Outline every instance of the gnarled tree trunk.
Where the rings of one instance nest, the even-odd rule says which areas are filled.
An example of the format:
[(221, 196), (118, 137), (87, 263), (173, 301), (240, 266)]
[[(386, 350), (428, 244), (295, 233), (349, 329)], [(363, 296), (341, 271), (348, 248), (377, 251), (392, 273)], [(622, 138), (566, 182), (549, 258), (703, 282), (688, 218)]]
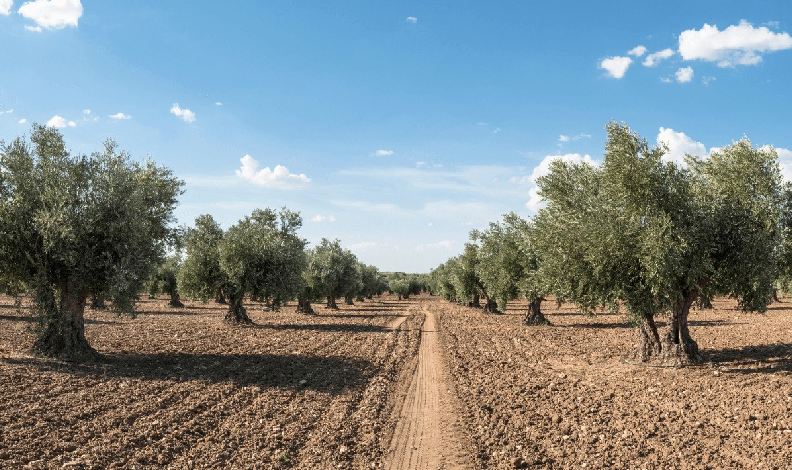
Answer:
[(173, 308), (185, 308), (184, 304), (180, 301), (180, 297), (176, 289), (171, 289), (170, 296), (169, 306)]
[(533, 297), (529, 299), (528, 311), (524, 320), (525, 324), (530, 326), (547, 325), (551, 324), (544, 315), (541, 310), (541, 305), (544, 298), (542, 297)]
[(84, 314), (87, 298), (87, 289), (70, 282), (61, 284), (60, 302), (56, 304), (53, 297), (43, 319), (42, 330), (33, 347), (34, 351), (46, 356), (69, 361), (83, 361), (97, 358), (99, 354), (90, 346), (85, 337), (84, 326)]
[(252, 324), (252, 321), (247, 314), (246, 310), (243, 305), (243, 300), (244, 296), (240, 294), (227, 296), (228, 310), (225, 316), (225, 321), (230, 323), (245, 324)]
[(329, 309), (333, 309), (335, 310), (339, 309), (339, 308), (336, 302), (335, 297), (332, 293), (331, 295), (327, 297), (327, 303), (325, 308)]
[(356, 296), (354, 300), (357, 302), (364, 302), (365, 300), (363, 296), (359, 295), (357, 296)]
[(639, 342), (633, 354), (633, 358), (642, 362), (648, 362), (660, 356), (661, 349), (661, 345), (659, 336), (655, 322), (651, 315), (644, 315), (638, 327)]
[(222, 287), (218, 287), (215, 292), (214, 301), (219, 304), (225, 304), (227, 303), (225, 297)]
[(477, 293), (472, 295), (472, 298), (469, 307), (477, 308), (481, 308), (480, 299), (480, 295)]
[(344, 301), (345, 305), (354, 305), (353, 298), (350, 296), (344, 296)]
[(697, 344), (690, 335), (688, 325), (688, 317), (690, 308), (696, 298), (696, 294), (687, 294), (673, 304), (671, 309), (668, 314), (668, 323), (661, 344), (661, 352), (662, 362), (666, 364), (679, 366), (698, 363), (700, 359), (699, 349)]
[(484, 308), (484, 312), (491, 313), (499, 314), (502, 313), (498, 310), (497, 303), (494, 299), (488, 298), (487, 299)]
[(298, 298), (298, 303), (296, 311), (297, 313), (308, 314), (315, 314), (315, 311), (313, 309), (309, 300), (305, 298)]

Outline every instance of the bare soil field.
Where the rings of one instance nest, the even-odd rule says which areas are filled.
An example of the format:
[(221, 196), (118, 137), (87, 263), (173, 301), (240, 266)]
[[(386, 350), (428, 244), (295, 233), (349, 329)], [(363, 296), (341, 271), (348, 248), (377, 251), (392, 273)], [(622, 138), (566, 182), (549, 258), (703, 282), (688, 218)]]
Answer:
[(582, 316), (569, 304), (557, 309), (554, 301), (543, 302), (544, 310), (553, 326), (526, 327), (520, 324), (528, 305), (513, 304), (504, 315), (490, 315), (435, 299), (440, 338), (474, 447), (476, 468), (621, 469), (792, 469), (792, 302), (775, 303), (765, 315), (741, 313), (733, 300), (719, 299), (712, 310), (691, 311), (691, 334), (703, 350), (704, 365), (680, 369), (639, 367), (621, 362), (637, 338), (623, 315)]
[(294, 305), (276, 313), (262, 310), (261, 304), (247, 304), (254, 326), (234, 326), (223, 324), (224, 306), (188, 302), (184, 309), (167, 308), (167, 300), (142, 301), (136, 320), (103, 311), (87, 311), (86, 334), (89, 341), (104, 357), (103, 362), (73, 364), (32, 357), (28, 352), (34, 338), (35, 322), (26, 308), (15, 308), (12, 299), (0, 296), (0, 468), (142, 469), (175, 468), (269, 469), (274, 468), (375, 468), (382, 466), (395, 424), (392, 411), (398, 385), (414, 368), (423, 316), (420, 300), (376, 299), (332, 311), (315, 304), (316, 316), (294, 314)]

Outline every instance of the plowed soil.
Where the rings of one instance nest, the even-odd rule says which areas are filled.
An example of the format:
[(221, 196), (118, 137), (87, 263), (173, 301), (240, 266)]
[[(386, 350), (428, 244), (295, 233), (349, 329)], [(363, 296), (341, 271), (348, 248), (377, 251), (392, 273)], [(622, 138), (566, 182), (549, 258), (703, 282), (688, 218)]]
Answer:
[(28, 356), (35, 322), (26, 308), (15, 308), (11, 298), (0, 298), (0, 468), (146, 469), (161, 468), (269, 469), (274, 468), (375, 468), (382, 465), (396, 419), (392, 413), (399, 378), (412, 373), (423, 316), (419, 301), (373, 300), (331, 311), (315, 304), (316, 316), (295, 314), (293, 305), (280, 312), (265, 312), (259, 304), (250, 304), (249, 313), (256, 326), (244, 327), (223, 324), (223, 306), (187, 302), (187, 309), (171, 309), (164, 300), (142, 302), (136, 320), (101, 311), (87, 311), (87, 340), (105, 357), (101, 362), (78, 365)]
[(88, 311), (86, 330), (89, 341), (105, 358), (89, 364), (71, 364), (29, 356), (35, 322), (26, 307), (16, 308), (9, 297), (0, 297), (0, 468), (150, 469), (217, 468), (271, 469), (404, 468), (556, 469), (587, 468), (650, 469), (792, 468), (792, 301), (777, 303), (764, 315), (741, 313), (732, 300), (717, 300), (714, 309), (691, 314), (691, 331), (705, 355), (703, 365), (681, 369), (641, 367), (623, 362), (635, 342), (634, 331), (621, 314), (580, 315), (572, 306), (545, 302), (544, 309), (553, 326), (528, 327), (521, 324), (527, 305), (515, 302), (504, 315), (494, 315), (427, 297), (398, 302), (392, 296), (331, 311), (314, 304), (318, 316), (295, 315), (292, 305), (280, 312), (264, 312), (258, 303), (248, 308), (255, 327), (230, 326), (222, 323), (223, 307), (188, 302), (185, 309), (170, 309), (165, 300), (143, 301), (137, 320), (99, 311)]
[(621, 362), (637, 338), (623, 315), (604, 314), (592, 317), (578, 314), (570, 304), (555, 309), (555, 302), (544, 302), (545, 313), (554, 326), (525, 327), (520, 323), (528, 306), (515, 304), (505, 315), (491, 315), (438, 300), (436, 306), (440, 334), (458, 396), (467, 411), (467, 427), (477, 452), (475, 456), (477, 468), (620, 469), (792, 469), (792, 302), (775, 303), (765, 315), (741, 313), (732, 300), (716, 300), (713, 310), (702, 310), (691, 313), (691, 333), (703, 351), (705, 365), (681, 369), (639, 367)]

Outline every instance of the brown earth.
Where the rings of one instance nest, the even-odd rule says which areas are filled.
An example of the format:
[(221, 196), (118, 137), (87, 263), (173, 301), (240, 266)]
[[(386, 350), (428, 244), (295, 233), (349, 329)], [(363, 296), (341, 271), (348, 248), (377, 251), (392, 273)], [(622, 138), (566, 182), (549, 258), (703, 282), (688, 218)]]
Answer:
[(248, 311), (256, 326), (247, 327), (224, 325), (222, 306), (186, 302), (187, 309), (168, 309), (166, 300), (142, 301), (137, 320), (105, 312), (87, 311), (87, 339), (106, 358), (101, 362), (77, 365), (28, 356), (35, 324), (27, 309), (16, 309), (9, 297), (0, 298), (0, 468), (144, 469), (179, 468), (267, 469), (272, 468), (376, 468), (382, 464), (395, 418), (392, 413), (398, 381), (414, 363), (423, 316), (420, 301), (372, 300), (332, 312), (314, 304), (317, 316), (298, 315), (292, 305), (278, 313), (262, 311), (260, 304), (252, 304)]
[(388, 297), (330, 311), (314, 304), (317, 316), (297, 315), (291, 306), (281, 312), (264, 312), (258, 303), (249, 308), (255, 327), (224, 325), (222, 306), (187, 302), (187, 309), (168, 309), (166, 300), (143, 301), (137, 320), (89, 310), (86, 331), (90, 343), (105, 356), (102, 362), (78, 365), (28, 356), (35, 324), (27, 309), (14, 307), (10, 298), (0, 296), (0, 468), (127, 468), (131, 469), (184, 468), (487, 468), (644, 468), (649, 469), (790, 468), (792, 460), (792, 302), (775, 303), (766, 315), (744, 314), (729, 300), (716, 300), (714, 309), (693, 312), (690, 330), (704, 352), (704, 366), (679, 369), (640, 367), (623, 362), (636, 337), (622, 315), (580, 316), (572, 306), (545, 302), (544, 308), (553, 326), (525, 327), (521, 323), (528, 304), (512, 304), (505, 315), (487, 314), (427, 296), (400, 302)]
[(494, 315), (436, 300), (439, 329), (457, 394), (467, 412), (466, 423), (476, 451), (477, 468), (546, 468), (550, 469), (593, 468), (642, 469), (792, 469), (792, 302), (775, 303), (765, 315), (740, 313), (732, 299), (715, 301), (714, 309), (691, 312), (691, 334), (703, 351), (705, 365), (680, 369), (639, 367), (622, 362), (637, 338), (623, 315), (604, 314), (591, 317), (578, 314), (570, 304), (556, 310), (554, 301), (543, 305), (553, 326), (525, 327), (521, 323), (528, 304), (514, 305), (503, 315)]

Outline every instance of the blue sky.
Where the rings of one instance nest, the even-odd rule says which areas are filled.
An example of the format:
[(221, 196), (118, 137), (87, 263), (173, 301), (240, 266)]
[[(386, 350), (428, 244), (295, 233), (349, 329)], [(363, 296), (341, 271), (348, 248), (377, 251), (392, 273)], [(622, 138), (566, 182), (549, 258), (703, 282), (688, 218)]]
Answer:
[(385, 270), (426, 271), (460, 251), (469, 231), (486, 225), (510, 210), (529, 217), (539, 205), (533, 181), (546, 167), (550, 157), (596, 161), (601, 159), (607, 120), (624, 121), (652, 142), (667, 142), (673, 160), (686, 152), (703, 155), (746, 134), (756, 144), (777, 146), (786, 176), (792, 175), (792, 5), (785, 2), (522, 2), (411, 1), (279, 2), (111, 2), (68, 0), (0, 1), (0, 139), (9, 140), (28, 131), (32, 122), (59, 126), (74, 153), (91, 153), (109, 136), (138, 159), (148, 156), (171, 169), (188, 183), (177, 213), (180, 223), (190, 224), (198, 214), (209, 213), (227, 227), (257, 207), (287, 207), (301, 212), (305, 220), (301, 234), (314, 244), (322, 237), (339, 238), (363, 260)]

